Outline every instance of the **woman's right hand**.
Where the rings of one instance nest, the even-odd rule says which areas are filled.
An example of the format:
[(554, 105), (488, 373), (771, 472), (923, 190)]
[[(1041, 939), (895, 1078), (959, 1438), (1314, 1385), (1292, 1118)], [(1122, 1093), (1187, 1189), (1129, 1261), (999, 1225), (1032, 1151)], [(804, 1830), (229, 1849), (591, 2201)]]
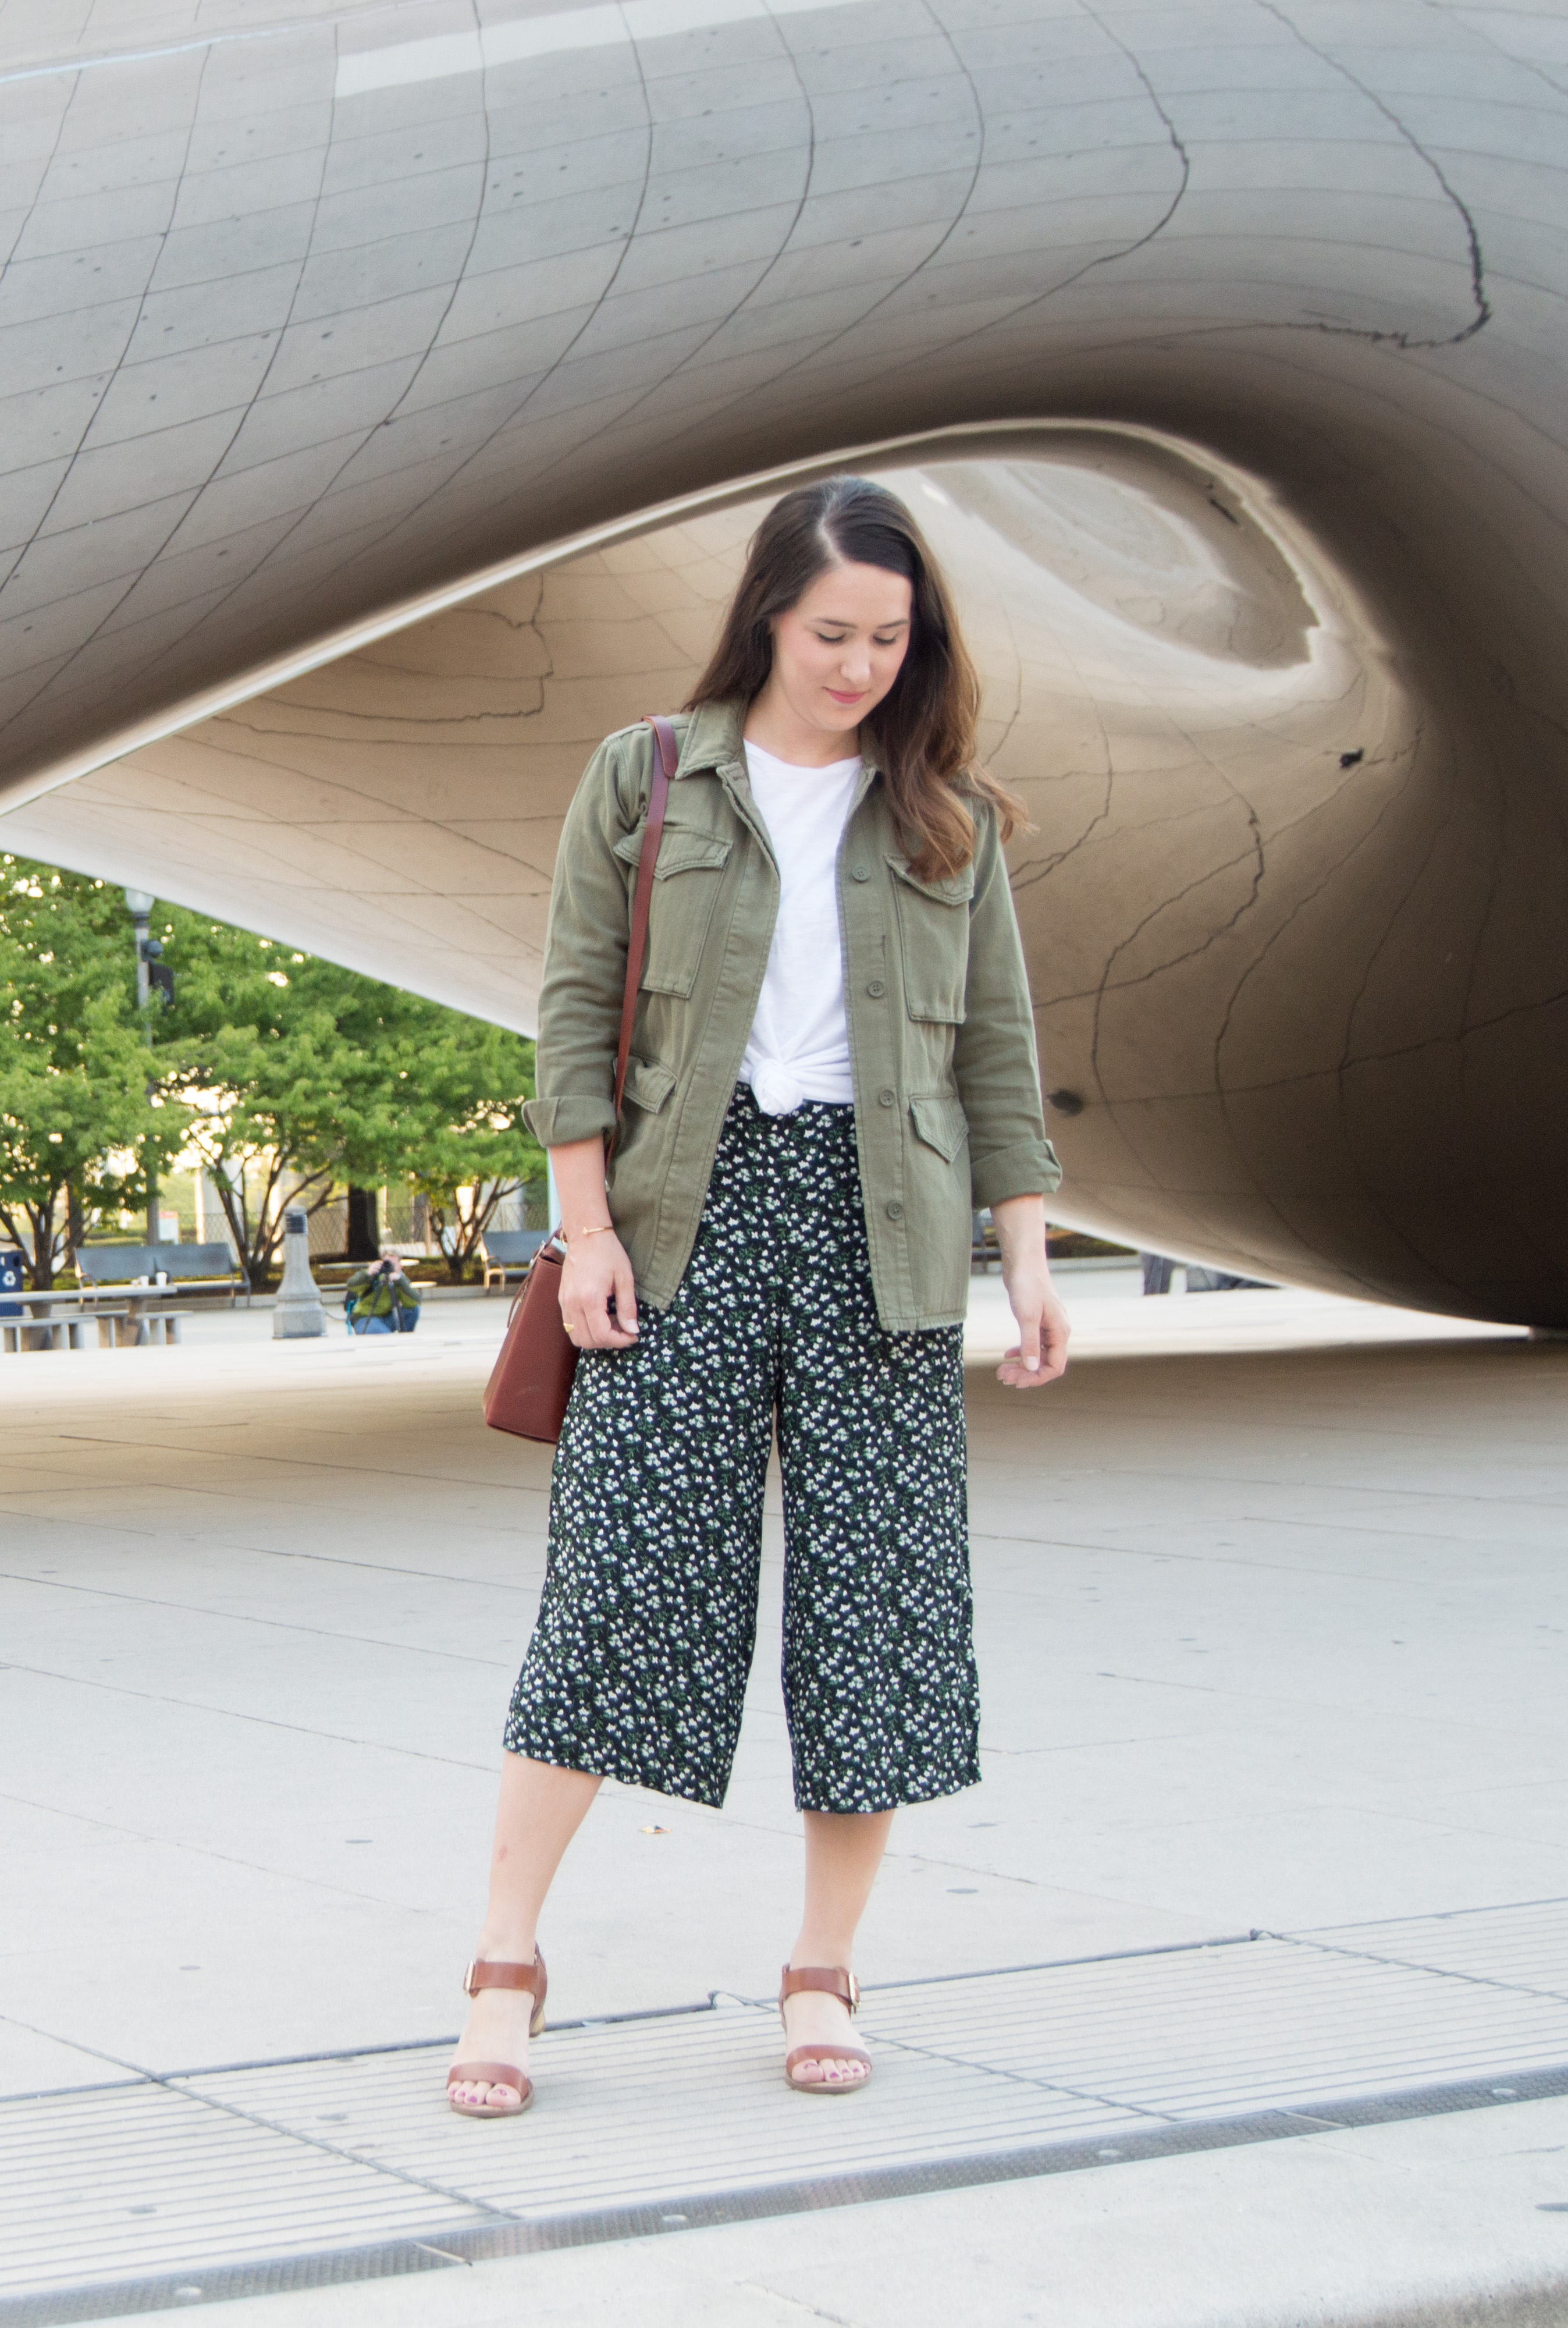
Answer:
[(578, 1348), (624, 1349), (638, 1338), (634, 1275), (627, 1253), (612, 1228), (588, 1235), (578, 1234), (570, 1241), (562, 1271), (560, 1307), (568, 1336)]

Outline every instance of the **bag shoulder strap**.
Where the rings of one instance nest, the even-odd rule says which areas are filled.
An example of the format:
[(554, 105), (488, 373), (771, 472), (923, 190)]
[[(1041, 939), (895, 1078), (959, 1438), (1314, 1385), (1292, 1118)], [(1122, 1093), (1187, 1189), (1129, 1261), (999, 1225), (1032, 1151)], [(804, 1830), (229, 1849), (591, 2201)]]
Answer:
[(641, 848), (629, 937), (624, 992), (614, 1082), (614, 1108), (619, 1122), (628, 1069), (637, 995), (643, 967), (655, 865), (659, 847), (671, 780), (677, 766), (677, 745), (668, 718), (650, 715), (648, 719), (657, 739), (658, 760), (653, 776)]
[[(630, 928), (625, 980), (613, 1091), (616, 1122), (607, 1143), (607, 1157), (616, 1139), (629, 1065), (630, 1042), (645, 952), (654, 872), (665, 817), (670, 782), (675, 773), (678, 756), (676, 736), (667, 718), (647, 715), (658, 745), (658, 764), (653, 774)], [(550, 1246), (562, 1242), (559, 1223), (535, 1253), (534, 1260), (544, 1259)], [(509, 1315), (516, 1315), (532, 1274), (532, 1264), (521, 1281)]]

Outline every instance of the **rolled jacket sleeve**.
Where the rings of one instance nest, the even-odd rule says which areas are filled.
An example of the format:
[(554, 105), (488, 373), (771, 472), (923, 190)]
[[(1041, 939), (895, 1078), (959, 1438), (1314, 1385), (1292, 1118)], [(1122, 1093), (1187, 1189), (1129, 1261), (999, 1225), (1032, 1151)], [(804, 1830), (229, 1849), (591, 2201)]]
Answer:
[(604, 741), (589, 764), (565, 821), (553, 880), (539, 1004), (536, 1095), (522, 1111), (529, 1129), (546, 1149), (607, 1134), (614, 1127), (613, 1079), (628, 952), (627, 869), (614, 853), (615, 843), (635, 829), (646, 812), (652, 735), (645, 728), (621, 732)]
[(964, 1023), (957, 1028), (953, 1068), (969, 1130), (973, 1204), (982, 1209), (1020, 1195), (1053, 1193), (1061, 1182), (1061, 1169), (1045, 1130), (1027, 975), (995, 814), (989, 805), (976, 808), (977, 831)]

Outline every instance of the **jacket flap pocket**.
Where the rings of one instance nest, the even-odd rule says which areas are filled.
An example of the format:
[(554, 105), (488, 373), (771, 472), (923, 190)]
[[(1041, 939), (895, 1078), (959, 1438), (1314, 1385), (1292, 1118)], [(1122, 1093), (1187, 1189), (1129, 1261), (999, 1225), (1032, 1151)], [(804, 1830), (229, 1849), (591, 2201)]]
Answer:
[[(723, 868), (733, 845), (728, 839), (666, 823), (654, 868), (656, 879), (695, 869)], [(640, 826), (614, 843), (614, 856), (635, 867), (640, 860), (644, 828)]]
[(972, 861), (955, 875), (939, 879), (925, 880), (914, 875), (907, 861), (890, 855), (887, 861), (896, 878), (911, 889), (945, 905), (966, 904), (974, 897), (975, 870)]
[(649, 1112), (657, 1112), (662, 1108), (675, 1087), (677, 1077), (667, 1066), (657, 1062), (645, 1062), (632, 1056), (629, 1061), (625, 1094), (626, 1099)]
[(957, 1157), (967, 1139), (967, 1124), (962, 1104), (957, 1095), (928, 1094), (911, 1097), (910, 1111), (917, 1138), (950, 1161)]

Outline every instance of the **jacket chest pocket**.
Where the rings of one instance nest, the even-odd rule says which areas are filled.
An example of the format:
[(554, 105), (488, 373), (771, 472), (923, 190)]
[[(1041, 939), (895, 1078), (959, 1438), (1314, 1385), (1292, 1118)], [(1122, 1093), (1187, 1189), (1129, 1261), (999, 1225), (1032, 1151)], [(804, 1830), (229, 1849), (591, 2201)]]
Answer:
[(910, 1019), (957, 1026), (965, 1021), (970, 922), (969, 907), (974, 893), (974, 865), (947, 878), (928, 881), (918, 878), (902, 860), (890, 857), (901, 943), (906, 1006)]
[[(686, 998), (691, 996), (733, 842), (728, 839), (666, 822), (656, 863), (649, 909), (647, 953), (639, 990)], [(615, 843), (614, 854), (636, 872), (642, 847), (642, 827)]]

